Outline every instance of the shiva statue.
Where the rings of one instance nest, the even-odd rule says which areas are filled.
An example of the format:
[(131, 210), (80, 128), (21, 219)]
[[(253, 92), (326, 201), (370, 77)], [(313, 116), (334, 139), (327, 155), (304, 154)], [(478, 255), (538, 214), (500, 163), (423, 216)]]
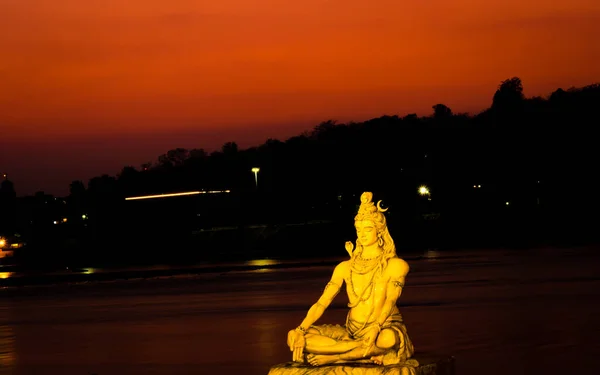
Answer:
[[(355, 219), (355, 227), (357, 236), (356, 247), (349, 240), (345, 246), (351, 258), (336, 265), (331, 278), (317, 302), (312, 305), (300, 325), (288, 333), (287, 343), (292, 353), (292, 361), (316, 366), (343, 363), (368, 363), (380, 365), (389, 365), (402, 364), (413, 368), (419, 365), (417, 361), (411, 358), (415, 351), (396, 303), (401, 294), (409, 268), (408, 264), (397, 256), (394, 242), (389, 232), (384, 214), (387, 209), (382, 209), (380, 200), (376, 205), (372, 202), (373, 193), (365, 191), (360, 198), (361, 203)], [(314, 325), (334, 299), (345, 281), (349, 304), (349, 311), (344, 325)]]

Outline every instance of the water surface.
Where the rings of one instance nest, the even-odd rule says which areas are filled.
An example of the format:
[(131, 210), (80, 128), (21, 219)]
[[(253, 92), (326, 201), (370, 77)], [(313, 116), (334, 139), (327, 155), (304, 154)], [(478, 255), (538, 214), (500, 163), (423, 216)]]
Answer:
[[(290, 360), (291, 354), (285, 345), (286, 332), (299, 324), (311, 303), (316, 300), (328, 280), (332, 266), (319, 266), (282, 269), (204, 274), (195, 276), (68, 285), (10, 288), (0, 290), (0, 374), (116, 375), (125, 374), (163, 375), (184, 374), (266, 374), (271, 365)], [(417, 351), (456, 356), (458, 375), (543, 374), (600, 374), (600, 322), (600, 257), (597, 248), (557, 249), (476, 251), (445, 253), (427, 252), (421, 258), (408, 259), (411, 269), (400, 306)], [(347, 310), (345, 297), (341, 293), (320, 321), (342, 323)]]

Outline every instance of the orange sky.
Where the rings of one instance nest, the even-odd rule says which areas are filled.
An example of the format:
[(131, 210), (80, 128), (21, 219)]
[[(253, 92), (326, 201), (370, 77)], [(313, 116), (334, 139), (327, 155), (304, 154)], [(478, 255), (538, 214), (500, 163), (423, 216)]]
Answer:
[(259, 144), (269, 137), (285, 139), (328, 119), (360, 121), (385, 114), (429, 113), (433, 104), (444, 103), (456, 111), (477, 112), (488, 107), (498, 82), (516, 75), (523, 80), (526, 96), (547, 94), (559, 87), (580, 86), (600, 81), (600, 2), (596, 0), (438, 0), (416, 1), (380, 0), (305, 0), (301, 1), (249, 0), (198, 1), (194, 0), (0, 0), (0, 170), (8, 171), (20, 195), (40, 190), (64, 195), (72, 179), (87, 179), (101, 173), (115, 174), (125, 164), (137, 165), (175, 147), (216, 149), (225, 141), (236, 141), (242, 147)]

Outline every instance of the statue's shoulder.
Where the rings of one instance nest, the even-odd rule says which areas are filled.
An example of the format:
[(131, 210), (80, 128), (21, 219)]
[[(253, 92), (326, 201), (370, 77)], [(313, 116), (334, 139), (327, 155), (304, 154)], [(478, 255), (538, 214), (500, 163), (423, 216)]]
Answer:
[(339, 272), (344, 272), (349, 269), (350, 265), (351, 262), (348, 260), (346, 260), (341, 262), (336, 266), (336, 270), (341, 271)]
[(407, 274), (408, 273), (410, 268), (407, 262), (400, 258), (396, 257), (395, 257), (388, 260), (387, 270), (390, 275), (399, 275), (403, 276)]
[(333, 272), (334, 277), (337, 277), (345, 279), (349, 272), (350, 266), (350, 262), (348, 261), (341, 261), (335, 268)]

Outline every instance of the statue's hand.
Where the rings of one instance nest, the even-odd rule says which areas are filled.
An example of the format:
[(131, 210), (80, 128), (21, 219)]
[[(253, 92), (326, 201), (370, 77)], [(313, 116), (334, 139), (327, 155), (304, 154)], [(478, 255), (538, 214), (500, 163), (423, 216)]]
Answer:
[(293, 354), (293, 362), (303, 362), (303, 350), (305, 346), (305, 338), (303, 333), (296, 329), (288, 331), (287, 343), (290, 348)]
[(367, 356), (373, 347), (380, 331), (378, 326), (376, 325), (375, 325), (369, 329), (363, 338), (363, 346), (365, 349), (364, 355), (362, 356)]

